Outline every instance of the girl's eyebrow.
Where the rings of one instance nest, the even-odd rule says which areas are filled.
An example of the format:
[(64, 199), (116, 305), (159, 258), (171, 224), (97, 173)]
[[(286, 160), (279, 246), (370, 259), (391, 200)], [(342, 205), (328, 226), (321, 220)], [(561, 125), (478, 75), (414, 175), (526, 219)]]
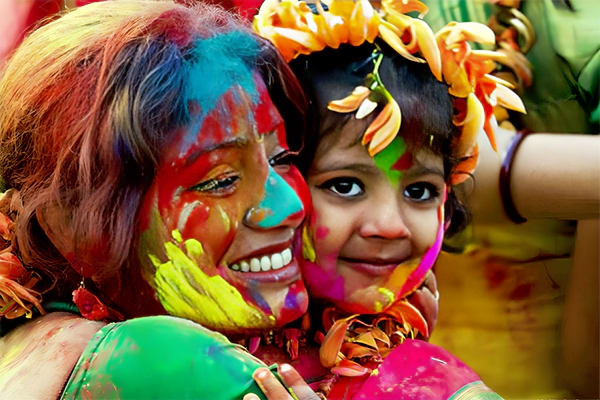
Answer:
[(433, 174), (438, 175), (444, 178), (444, 172), (437, 167), (424, 165), (416, 161), (414, 165), (408, 170), (404, 171), (405, 176), (410, 177), (408, 178), (419, 176)]
[(342, 161), (338, 161), (334, 162), (328, 163), (325, 167), (317, 167), (313, 169), (318, 173), (325, 173), (343, 170), (349, 170), (361, 172), (367, 174), (373, 174), (380, 170), (375, 166), (370, 165), (362, 163), (349, 163)]

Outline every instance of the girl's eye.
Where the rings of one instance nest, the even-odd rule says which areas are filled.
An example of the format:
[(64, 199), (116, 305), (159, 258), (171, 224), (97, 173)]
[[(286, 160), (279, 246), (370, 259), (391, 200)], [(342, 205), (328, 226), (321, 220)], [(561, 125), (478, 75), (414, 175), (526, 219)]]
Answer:
[(232, 193), (240, 179), (239, 175), (232, 174), (228, 174), (230, 175), (225, 175), (214, 178), (208, 179), (190, 188), (192, 190), (215, 195), (226, 195)]
[(433, 184), (425, 182), (418, 182), (407, 186), (404, 191), (404, 195), (412, 200), (419, 202), (424, 202), (431, 201), (438, 197), (439, 193), (437, 187)]
[(342, 177), (338, 178), (330, 179), (317, 187), (329, 190), (339, 196), (347, 198), (361, 196), (364, 192), (364, 185), (359, 179), (346, 177)]
[(288, 150), (284, 150), (269, 159), (269, 163), (272, 167), (281, 166), (290, 166), (296, 158), (298, 154), (298, 152)]

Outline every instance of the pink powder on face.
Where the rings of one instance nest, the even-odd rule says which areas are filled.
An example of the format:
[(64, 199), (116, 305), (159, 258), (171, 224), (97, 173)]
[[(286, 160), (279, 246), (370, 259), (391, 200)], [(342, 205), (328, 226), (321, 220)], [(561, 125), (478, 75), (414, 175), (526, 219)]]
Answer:
[(443, 221), (444, 219), (444, 202), (438, 209), (438, 216), (439, 226), (436, 239), (434, 243), (425, 253), (417, 268), (408, 278), (404, 284), (399, 294), (399, 299), (411, 293), (418, 288), (423, 281), (427, 273), (433, 266), (441, 250), (445, 229)]
[(318, 240), (322, 240), (326, 238), (329, 233), (329, 229), (326, 227), (320, 226), (322, 227), (317, 227), (315, 231), (315, 238)]
[(316, 293), (327, 293), (328, 299), (335, 301), (340, 301), (344, 299), (344, 282), (342, 277), (338, 276), (334, 276), (333, 271), (327, 271), (320, 266), (312, 262), (303, 259), (303, 276), (307, 277), (307, 280), (311, 282), (312, 291)]

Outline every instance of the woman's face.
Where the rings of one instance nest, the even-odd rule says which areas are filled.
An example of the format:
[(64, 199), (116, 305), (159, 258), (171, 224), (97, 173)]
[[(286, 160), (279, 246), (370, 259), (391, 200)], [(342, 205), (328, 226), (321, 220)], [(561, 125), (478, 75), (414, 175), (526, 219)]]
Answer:
[(139, 251), (146, 278), (156, 290), (158, 298), (168, 313), (197, 321), (207, 327), (227, 333), (234, 333), (280, 326), (299, 317), (306, 311), (308, 299), (296, 259), (295, 232), (305, 215), (303, 197), (309, 197), (305, 184), (295, 167), (290, 166), (291, 157), (286, 144), (283, 120), (272, 103), (262, 80), (254, 76), (255, 91), (236, 86), (230, 87), (209, 113), (199, 113), (192, 123), (177, 133), (176, 139), (165, 148), (164, 158), (153, 184), (143, 204), (141, 226), (142, 235)]
[(379, 313), (394, 302), (412, 292), (420, 285), (440, 250), (443, 231), (443, 205), (445, 194), (444, 172), (442, 158), (424, 150), (414, 154), (408, 151), (402, 138), (398, 137), (384, 150), (373, 158), (356, 138), (355, 130), (345, 128), (334, 140), (329, 138), (320, 144), (307, 180), (313, 201), (315, 215), (310, 224), (310, 231), (316, 257), (314, 262), (305, 262), (303, 273), (312, 296), (331, 302), (343, 310), (353, 313)]

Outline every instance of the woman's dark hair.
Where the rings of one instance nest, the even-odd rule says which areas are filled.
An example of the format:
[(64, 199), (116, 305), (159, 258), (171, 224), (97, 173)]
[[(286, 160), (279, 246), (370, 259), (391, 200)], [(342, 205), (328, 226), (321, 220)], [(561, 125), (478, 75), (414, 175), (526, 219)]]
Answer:
[[(300, 154), (297, 165), (306, 177), (320, 143), (324, 143), (326, 152), (328, 143), (333, 142), (341, 130), (348, 124), (356, 124), (357, 142), (361, 140), (362, 134), (381, 109), (382, 105), (372, 114), (362, 120), (357, 120), (352, 113), (339, 113), (327, 110), (327, 106), (330, 101), (341, 99), (349, 95), (356, 86), (363, 85), (366, 76), (373, 71), (374, 63), (373, 55), (376, 48), (384, 55), (379, 71), (382, 82), (400, 106), (402, 113), (402, 121), (400, 131), (409, 148), (415, 150), (427, 145), (433, 153), (443, 157), (445, 179), (448, 184), (459, 160), (455, 143), (460, 131), (453, 123), (454, 106), (447, 85), (438, 81), (431, 72), (427, 64), (410, 61), (399, 55), (385, 43), (376, 41), (376, 45), (367, 43), (360, 46), (342, 45), (337, 49), (327, 48), (322, 51), (299, 57), (289, 64), (298, 78), (309, 101), (308, 126), (303, 150)], [(451, 190), (446, 203), (446, 219), (450, 224), (446, 232), (448, 236), (460, 232), (470, 222), (470, 216), (462, 201), (458, 199), (455, 192)]]

